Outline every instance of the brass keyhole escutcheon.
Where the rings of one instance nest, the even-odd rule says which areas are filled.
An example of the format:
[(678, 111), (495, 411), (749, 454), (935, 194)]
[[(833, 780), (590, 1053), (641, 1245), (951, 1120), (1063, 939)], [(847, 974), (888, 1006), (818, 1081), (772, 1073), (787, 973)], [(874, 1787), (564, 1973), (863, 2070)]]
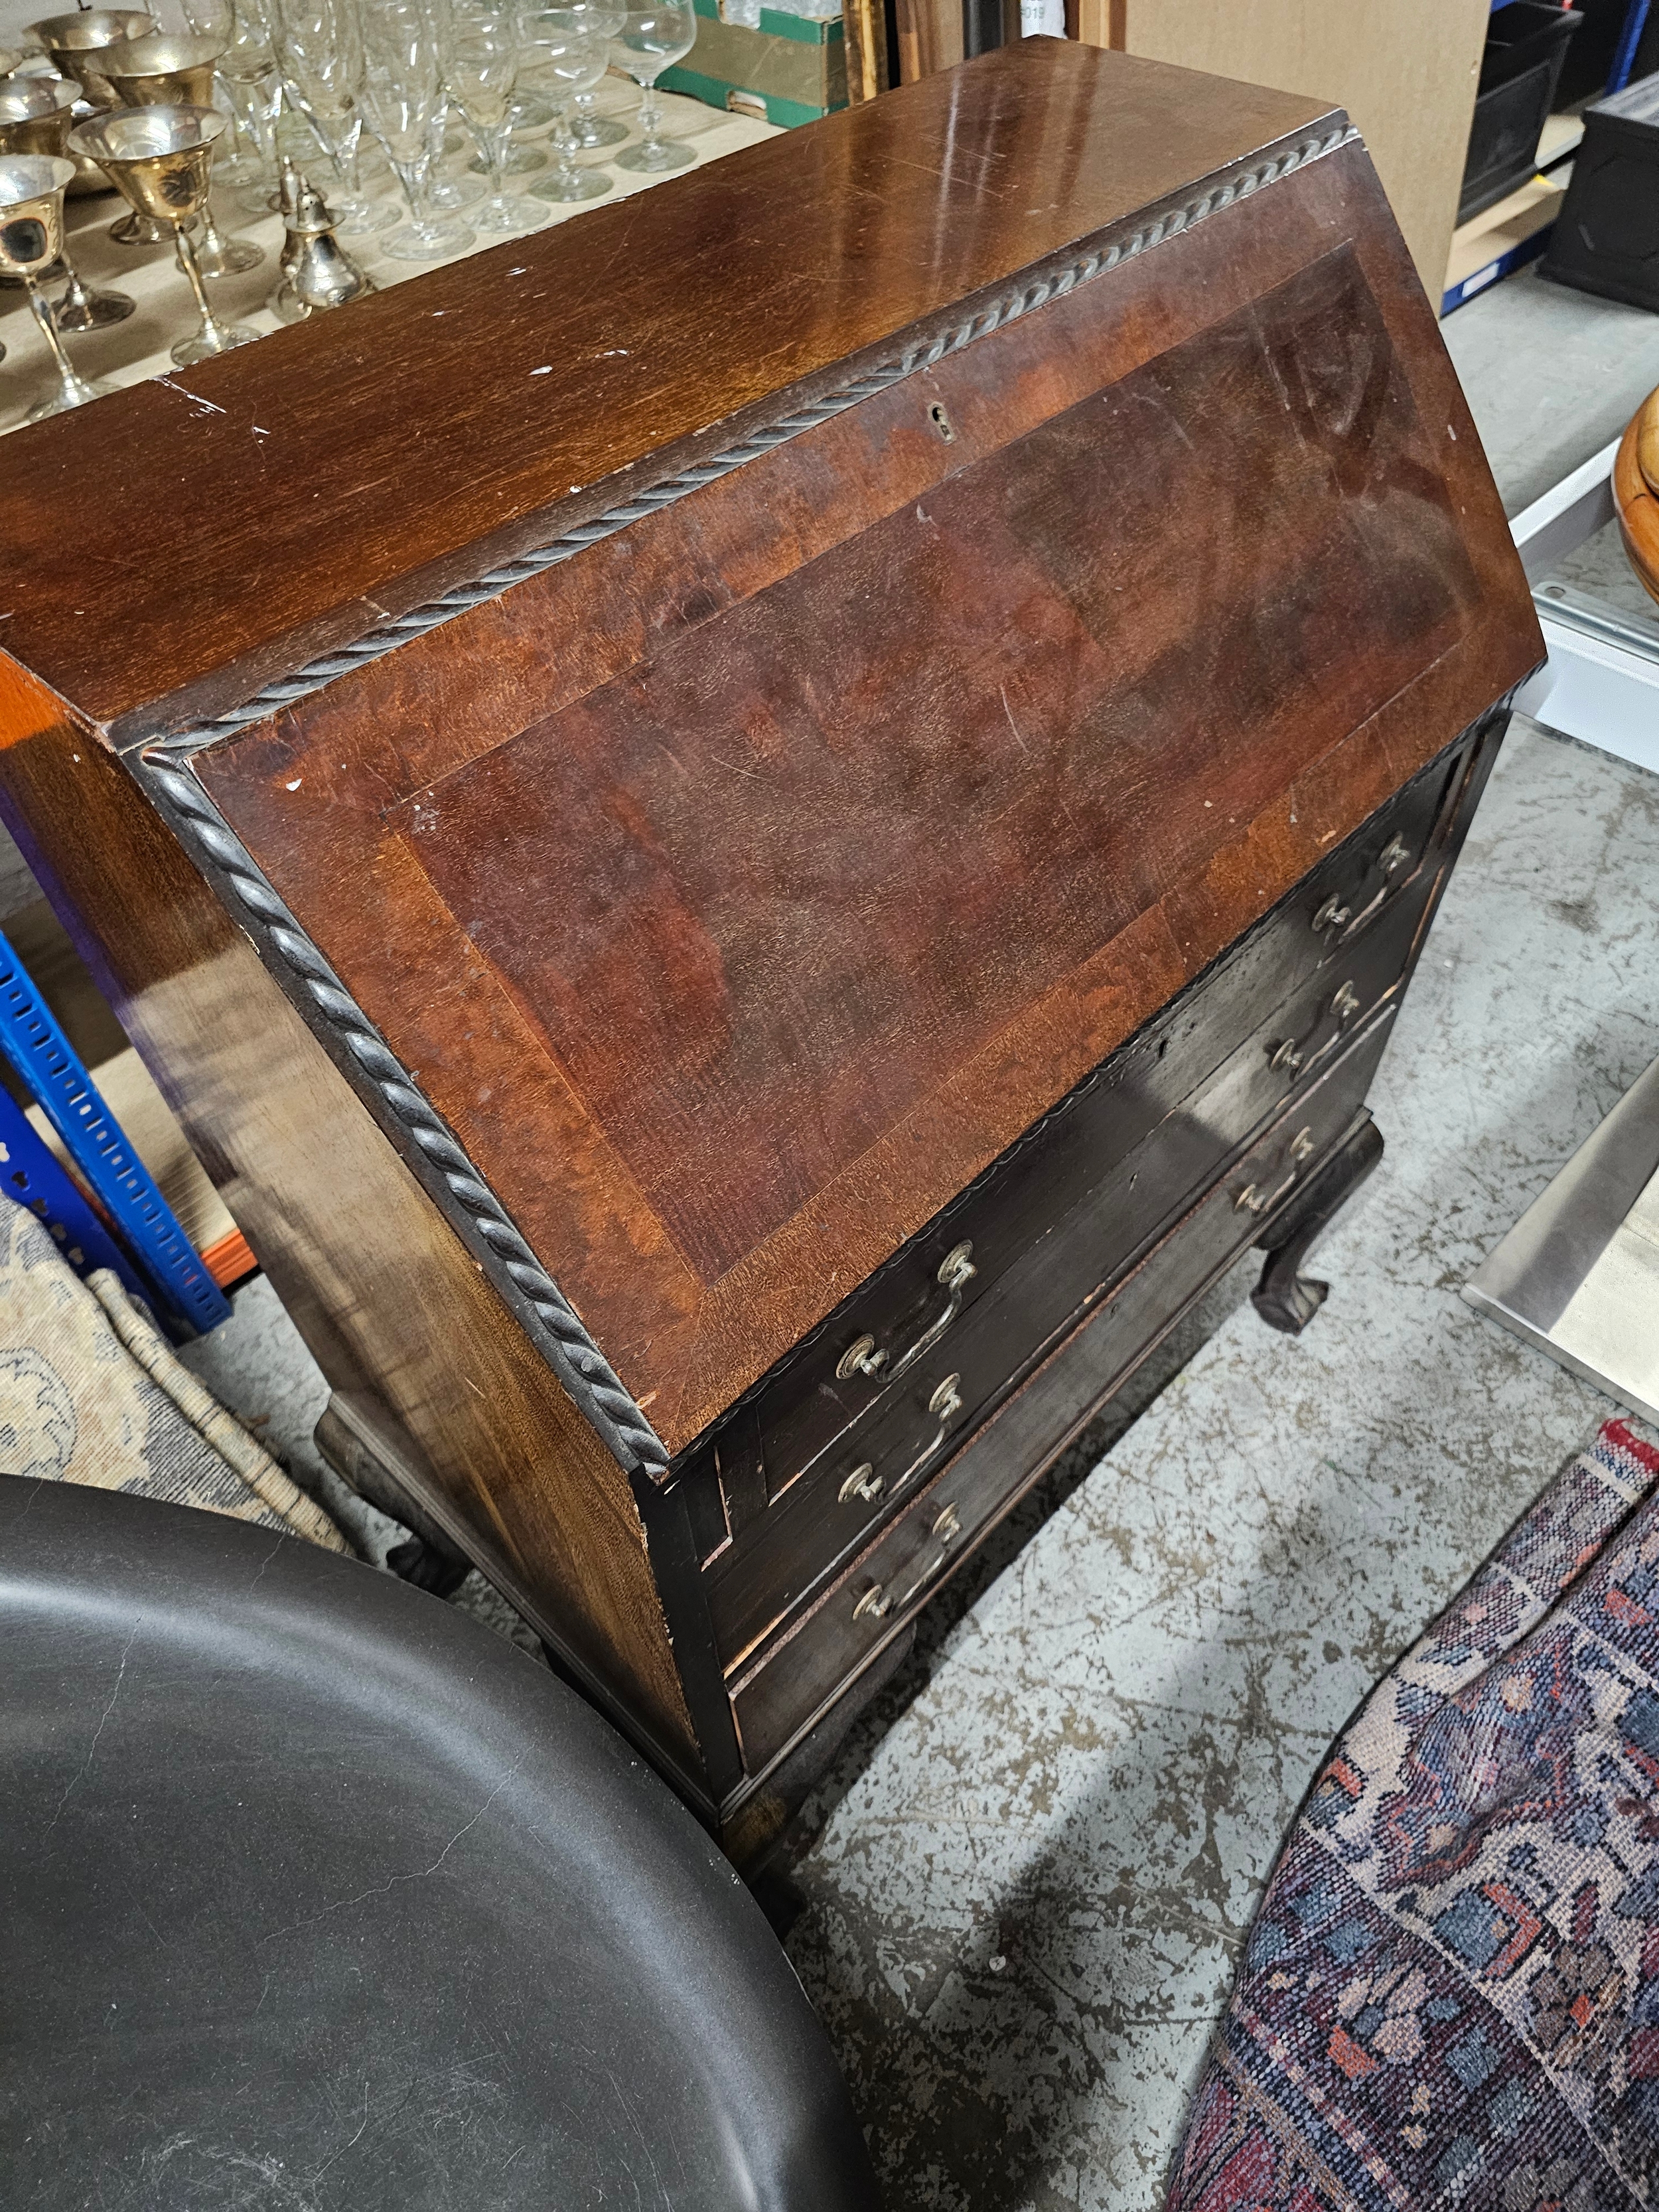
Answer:
[(944, 442), (955, 442), (956, 433), (946, 410), (942, 404), (935, 403), (929, 409), (929, 417), (935, 429)]

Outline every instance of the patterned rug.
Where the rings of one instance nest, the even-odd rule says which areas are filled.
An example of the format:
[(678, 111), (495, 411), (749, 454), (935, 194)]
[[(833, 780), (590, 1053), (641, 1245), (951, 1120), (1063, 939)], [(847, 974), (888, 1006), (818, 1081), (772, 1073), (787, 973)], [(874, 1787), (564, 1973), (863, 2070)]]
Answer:
[(1167, 2212), (1606, 2212), (1659, 2203), (1659, 1453), (1617, 1422), (1554, 1481), (1454, 1605), (1371, 1695), (1323, 1768), (1280, 1857), (1251, 1932), (1242, 1973), (1176, 2160)]
[(180, 1363), (112, 1273), (100, 1271), (84, 1282), (64, 1260), (43, 1224), (21, 1206), (0, 1197), (0, 1474), (89, 1484), (216, 1511), (290, 1533), (343, 1553), (350, 1547), (331, 1518), (303, 1493), (261, 1446)]

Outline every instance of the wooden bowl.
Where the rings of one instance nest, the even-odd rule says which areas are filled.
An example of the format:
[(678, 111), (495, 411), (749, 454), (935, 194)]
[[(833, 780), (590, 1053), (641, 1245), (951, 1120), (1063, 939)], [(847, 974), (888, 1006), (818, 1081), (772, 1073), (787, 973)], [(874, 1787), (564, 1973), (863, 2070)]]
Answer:
[(1659, 389), (1656, 389), (1636, 412), (1622, 438), (1613, 472), (1613, 495), (1624, 547), (1636, 574), (1650, 595), (1659, 601)]

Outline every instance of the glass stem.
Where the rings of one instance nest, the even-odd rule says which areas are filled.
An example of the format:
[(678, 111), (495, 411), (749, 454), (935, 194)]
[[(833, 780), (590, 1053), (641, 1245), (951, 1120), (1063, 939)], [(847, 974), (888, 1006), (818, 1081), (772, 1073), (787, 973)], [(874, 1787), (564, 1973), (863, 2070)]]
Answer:
[(354, 204), (361, 201), (361, 144), (363, 125), (362, 116), (353, 112), (333, 159), (345, 191)]
[(414, 161), (400, 160), (388, 155), (410, 209), (412, 226), (417, 233), (424, 232), (428, 227), (424, 204), (424, 190), (426, 163), (424, 156), (417, 156)]
[(489, 174), (493, 204), (499, 208), (504, 205), (507, 196), (508, 187), (505, 165), (509, 148), (511, 123), (505, 123), (482, 135), (483, 148)]
[(201, 320), (203, 336), (218, 346), (222, 343), (222, 333), (212, 313), (193, 244), (185, 228), (181, 225), (175, 233), (175, 244), (178, 260), (191, 285)]
[(645, 148), (654, 150), (658, 143), (663, 119), (663, 112), (654, 76), (641, 82), (641, 95), (637, 118)]
[(71, 404), (79, 404), (89, 394), (70, 363), (60, 336), (52, 319), (50, 307), (34, 278), (27, 276), (24, 280), (31, 308), (52, 354), (59, 375), (64, 398)]
[(576, 185), (578, 175), (574, 156), (577, 142), (569, 100), (562, 99), (556, 103), (554, 124), (549, 140), (554, 152), (556, 178), (568, 190)]

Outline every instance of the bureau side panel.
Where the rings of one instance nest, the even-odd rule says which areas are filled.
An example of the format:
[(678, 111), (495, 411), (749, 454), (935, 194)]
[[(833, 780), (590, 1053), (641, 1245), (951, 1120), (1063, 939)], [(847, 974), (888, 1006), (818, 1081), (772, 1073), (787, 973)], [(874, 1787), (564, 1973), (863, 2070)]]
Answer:
[(483, 1567), (676, 1770), (700, 1765), (634, 1499), (625, 1478), (344, 1082), (117, 761), (67, 719), (51, 696), (0, 659), (0, 809), (334, 1389), (374, 1425), (392, 1431)]

